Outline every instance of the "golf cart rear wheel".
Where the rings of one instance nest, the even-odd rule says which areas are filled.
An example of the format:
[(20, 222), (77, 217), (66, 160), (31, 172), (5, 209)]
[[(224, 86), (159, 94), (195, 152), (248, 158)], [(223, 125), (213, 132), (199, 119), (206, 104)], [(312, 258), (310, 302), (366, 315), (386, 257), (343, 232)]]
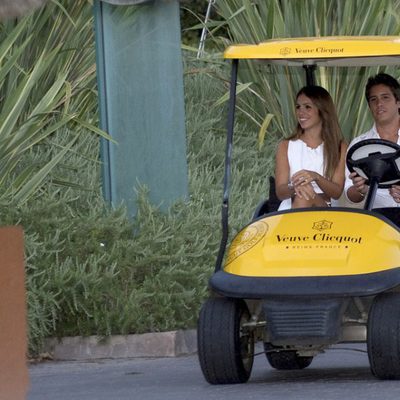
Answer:
[(384, 293), (375, 298), (371, 307), (368, 320), (367, 341), (368, 356), (372, 373), (377, 377), (381, 379), (400, 379), (400, 293)]
[(205, 378), (210, 384), (225, 384), (244, 383), (249, 379), (252, 368), (254, 356), (254, 337), (253, 332), (242, 326), (250, 320), (250, 314), (245, 302), (242, 300), (223, 298), (210, 298), (204, 304), (201, 310), (198, 323), (198, 355), (202, 371)]
[(313, 357), (311, 356), (303, 357), (305, 356), (300, 356), (293, 350), (279, 350), (279, 347), (276, 347), (268, 343), (264, 343), (264, 349), (268, 360), (271, 366), (272, 367), (278, 370), (288, 370), (303, 369), (307, 367), (312, 363)]

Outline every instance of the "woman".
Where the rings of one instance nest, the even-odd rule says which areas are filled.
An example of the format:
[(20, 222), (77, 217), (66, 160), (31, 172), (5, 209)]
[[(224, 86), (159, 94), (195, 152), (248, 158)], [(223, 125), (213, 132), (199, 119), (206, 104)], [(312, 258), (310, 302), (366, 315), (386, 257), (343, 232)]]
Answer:
[(295, 132), (290, 138), (279, 143), (276, 158), (275, 180), (277, 197), (282, 201), (279, 210), (291, 208), (312, 207), (326, 207), (331, 205), (331, 199), (338, 199), (342, 194), (345, 178), (345, 161), (346, 147), (339, 124), (334, 104), (330, 95), (325, 89), (319, 86), (308, 86), (301, 89), (296, 96), (296, 115), (298, 123)]

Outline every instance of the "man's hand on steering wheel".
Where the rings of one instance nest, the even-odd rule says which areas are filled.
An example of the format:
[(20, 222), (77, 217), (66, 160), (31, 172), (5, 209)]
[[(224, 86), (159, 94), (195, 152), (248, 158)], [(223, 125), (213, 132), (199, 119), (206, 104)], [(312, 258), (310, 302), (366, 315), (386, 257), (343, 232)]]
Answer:
[(363, 196), (365, 196), (368, 191), (368, 185), (365, 184), (366, 181), (367, 180), (357, 174), (356, 172), (352, 172), (349, 176), (349, 177), (352, 181), (353, 185), (358, 192)]
[(400, 186), (398, 185), (391, 185), (393, 186), (389, 189), (389, 193), (393, 198), (396, 203), (400, 203)]

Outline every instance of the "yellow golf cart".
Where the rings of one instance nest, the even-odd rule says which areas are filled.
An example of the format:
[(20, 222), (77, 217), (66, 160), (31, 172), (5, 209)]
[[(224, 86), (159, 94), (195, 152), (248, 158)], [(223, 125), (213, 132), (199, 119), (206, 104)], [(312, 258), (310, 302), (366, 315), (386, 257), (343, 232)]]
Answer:
[(198, 322), (198, 356), (205, 379), (212, 384), (244, 383), (249, 379), (253, 363), (255, 342), (262, 342), (266, 357), (272, 367), (278, 369), (301, 369), (310, 365), (314, 357), (333, 344), (348, 342), (366, 342), (372, 374), (381, 379), (400, 379), (400, 238), (398, 209), (371, 209), (377, 187), (387, 187), (400, 181), (400, 146), (381, 140), (370, 140), (359, 143), (348, 151), (347, 164), (350, 171), (356, 171), (369, 180), (369, 192), (363, 209), (337, 207), (288, 210), (279, 212), (268, 208), (268, 202), (259, 206), (252, 221), (235, 236), (227, 252), (230, 178), (238, 62), (242, 59), (304, 67), (308, 84), (314, 84), (314, 70), (319, 66), (363, 66), (400, 64), (400, 37), (326, 37), (273, 40), (255, 45), (234, 45), (225, 50), (225, 58), (232, 60), (232, 64), (222, 212), (222, 239), (214, 273), (209, 282), (211, 295), (202, 306)]

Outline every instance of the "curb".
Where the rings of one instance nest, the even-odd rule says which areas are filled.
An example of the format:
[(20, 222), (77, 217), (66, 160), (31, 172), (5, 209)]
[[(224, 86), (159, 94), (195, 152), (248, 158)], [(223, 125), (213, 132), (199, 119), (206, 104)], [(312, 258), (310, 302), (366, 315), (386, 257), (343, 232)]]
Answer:
[(44, 351), (52, 355), (53, 360), (78, 361), (100, 359), (113, 359), (143, 357), (175, 357), (183, 355), (192, 354), (197, 352), (197, 337), (196, 330), (180, 330), (175, 331), (156, 333), (150, 333), (130, 335), (116, 335), (104, 338), (96, 336), (82, 337), (65, 337), (61, 339), (51, 338), (46, 340), (44, 346)]

